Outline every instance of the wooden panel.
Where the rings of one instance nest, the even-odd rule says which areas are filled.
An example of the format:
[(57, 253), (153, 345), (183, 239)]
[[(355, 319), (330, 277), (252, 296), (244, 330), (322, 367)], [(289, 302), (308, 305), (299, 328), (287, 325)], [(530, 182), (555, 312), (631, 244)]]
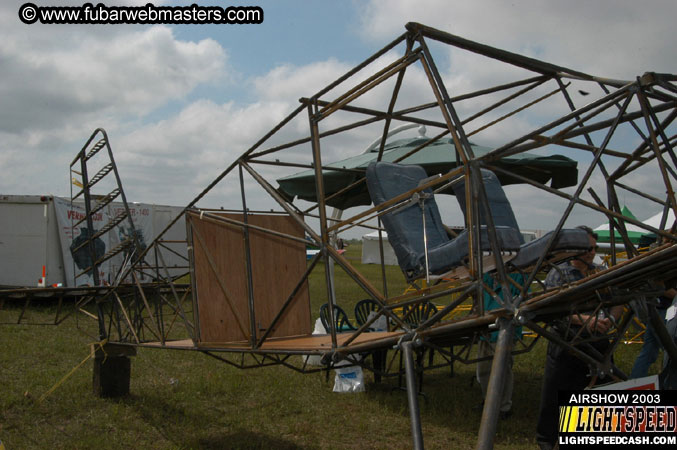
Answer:
[[(200, 342), (229, 342), (249, 340), (251, 332), (243, 227), (200, 219), (199, 215), (191, 213), (187, 216), (192, 228), (197, 305), (200, 327)], [(250, 229), (250, 251), (252, 263), (252, 275), (257, 339), (264, 334), (301, 278), (306, 268), (305, 244), (257, 230)], [(296, 297), (279, 321), (271, 336), (280, 337), (307, 334), (311, 332), (309, 295), (307, 282), (304, 282)], [(248, 223), (270, 230), (302, 238), (304, 230), (288, 216), (274, 215), (249, 214)], [(231, 219), (242, 221), (244, 216), (235, 214), (218, 214)]]
[[(331, 335), (327, 334), (312, 335), (278, 338), (267, 340), (260, 348), (260, 350), (277, 351), (283, 352), (288, 351), (306, 351), (310, 352), (321, 351), (330, 351), (332, 347)], [(347, 353), (351, 353), (351, 347), (363, 344), (374, 344), (375, 347), (380, 344), (382, 348), (391, 348), (404, 333), (403, 331), (389, 332), (364, 332), (357, 336), (348, 346), (344, 346), (344, 342), (353, 336), (353, 332), (337, 333), (337, 345), (343, 351)], [(240, 343), (232, 342), (226, 344), (225, 348), (236, 350), (243, 350), (247, 348), (246, 343)], [(220, 348), (219, 343), (201, 342), (197, 347), (203, 349), (212, 348)]]
[[(259, 350), (265, 351), (314, 352), (330, 351), (332, 347), (331, 335), (326, 334), (314, 335), (284, 337), (267, 340)], [(365, 332), (356, 337), (349, 345), (344, 347), (343, 343), (349, 338), (353, 336), (352, 332), (341, 333), (337, 334), (337, 342), (344, 352), (353, 353), (350, 348), (363, 344), (374, 344), (375, 348), (390, 349), (404, 335), (404, 331), (384, 332)], [(201, 342), (196, 346), (191, 339), (176, 341), (167, 341), (163, 344), (159, 342), (147, 342), (140, 345), (146, 347), (162, 347), (180, 349), (225, 349), (246, 352), (251, 348), (247, 342), (229, 342), (224, 344), (216, 342)], [(360, 349), (355, 351), (363, 353), (364, 349)]]

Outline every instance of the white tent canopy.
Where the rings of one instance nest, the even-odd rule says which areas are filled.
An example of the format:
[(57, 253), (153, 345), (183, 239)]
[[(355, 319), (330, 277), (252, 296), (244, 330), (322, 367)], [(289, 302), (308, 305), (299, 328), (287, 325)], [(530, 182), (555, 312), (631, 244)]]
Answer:
[[(660, 226), (660, 222), (663, 214), (664, 213), (660, 212), (655, 215), (643, 221), (645, 224), (658, 229)], [(675, 219), (674, 212), (670, 209), (668, 212), (667, 220), (665, 226), (668, 230), (672, 225)]]
[[(629, 223), (625, 223), (625, 227), (627, 232), (631, 233), (632, 232), (644, 233), (648, 233), (649, 231), (636, 225)], [(604, 223), (599, 226), (592, 231), (598, 232), (609, 231), (609, 223)], [(649, 219), (643, 223), (650, 225), (647, 221), (652, 219)], [(616, 232), (617, 240), (618, 238), (618, 232)], [(658, 216), (660, 222), (660, 213)]]
[[(664, 213), (660, 212), (647, 219), (642, 221), (642, 223), (657, 229), (660, 227), (660, 222), (663, 214)], [(626, 223), (626, 231), (631, 232), (648, 233), (650, 232), (646, 229), (630, 223)], [(668, 212), (667, 222), (666, 220), (665, 228), (669, 229), (676, 218), (671, 208)], [(597, 227), (594, 231), (603, 231), (609, 229), (608, 223), (604, 223)]]
[[(660, 212), (642, 221), (646, 225), (660, 230), (660, 224), (663, 213)], [(633, 233), (647, 234), (651, 232), (644, 228), (626, 222), (626, 228), (629, 234)], [(675, 216), (672, 210), (668, 210), (667, 219), (663, 229), (670, 229), (675, 220)], [(610, 243), (606, 242), (602, 242), (597, 245), (605, 252), (610, 251)], [(601, 225), (594, 230), (598, 232), (606, 230), (608, 231), (608, 223)]]
[[(381, 264), (379, 245), (379, 235), (378, 231), (374, 231), (374, 232), (367, 234), (362, 237), (362, 257), (361, 262), (364, 264)], [(397, 259), (393, 249), (388, 240), (387, 233), (382, 231), (384, 260), (386, 265), (398, 265)]]

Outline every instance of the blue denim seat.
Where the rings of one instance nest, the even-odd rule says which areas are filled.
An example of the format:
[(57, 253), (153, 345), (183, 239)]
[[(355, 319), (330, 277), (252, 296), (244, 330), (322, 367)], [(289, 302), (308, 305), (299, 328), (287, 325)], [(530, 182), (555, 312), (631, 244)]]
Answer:
[[(462, 265), (468, 259), (468, 231), (464, 230), (456, 237), (451, 239), (444, 228), (434, 196), (431, 189), (426, 189), (419, 194), (426, 197), (423, 201), (423, 212), (419, 202), (412, 201), (383, 215), (381, 219), (400, 266), (408, 281), (426, 276), (425, 269), (424, 218), (428, 253), (428, 272), (432, 275), (440, 275)], [(385, 162), (374, 162), (368, 166), (366, 174), (367, 184), (372, 201), (378, 206), (419, 186), (428, 178), (423, 167), (412, 165), (403, 165)], [(520, 248), (521, 236), (515, 222), (515, 227), (497, 224), (496, 231), (500, 251), (516, 251)], [(490, 250), (486, 226), (481, 226), (481, 247), (484, 252)]]
[[(579, 253), (589, 250), (590, 246), (588, 235), (584, 230), (578, 228), (561, 230), (548, 251), (548, 242), (553, 232), (546, 233), (543, 237), (524, 243), (521, 233), (519, 238), (521, 243), (517, 256), (508, 263), (518, 269), (524, 269), (535, 264), (541, 255), (547, 251), (546, 259), (556, 258), (556, 254), (562, 255), (569, 252)], [(482, 180), (490, 207), (492, 219), (497, 229), (502, 226), (520, 230), (511, 206), (497, 177), (491, 170), (481, 169)], [(465, 180), (460, 178), (452, 187), (464, 215), (467, 213), (466, 209)], [(480, 207), (480, 223), (486, 226), (486, 220), (484, 209)]]
[[(423, 210), (415, 199), (385, 214), (381, 218), (401, 268), (409, 282), (425, 276), (424, 214), (428, 253), (428, 272), (432, 275), (440, 275), (462, 265), (468, 259), (468, 229), (464, 230), (453, 239), (449, 237), (442, 223), (438, 207), (431, 189), (426, 189), (418, 195), (423, 198)], [(548, 249), (548, 243), (553, 232), (548, 233), (541, 238), (525, 243), (521, 234), (511, 205), (496, 175), (491, 170), (481, 169), (481, 175), (500, 251), (505, 252), (515, 252), (516, 256), (509, 262), (512, 267), (523, 270), (535, 264), (544, 252), (548, 260), (557, 254), (589, 251), (589, 240), (586, 232), (578, 228), (561, 230)], [(366, 176), (368, 189), (373, 202), (378, 206), (419, 186), (428, 179), (425, 171), (421, 166), (396, 164), (385, 162), (374, 162), (368, 166)], [(451, 186), (464, 215), (467, 214), (465, 178), (460, 176)], [(480, 206), (480, 239), (482, 251), (490, 251), (486, 213)]]

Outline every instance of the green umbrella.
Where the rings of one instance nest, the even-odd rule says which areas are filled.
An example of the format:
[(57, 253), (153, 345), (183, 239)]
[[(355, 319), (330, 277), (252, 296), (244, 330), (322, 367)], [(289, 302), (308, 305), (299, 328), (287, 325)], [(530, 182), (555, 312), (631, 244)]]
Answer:
[[(494, 165), (543, 184), (549, 181), (553, 189), (577, 185), (577, 161), (560, 155), (542, 156), (526, 152), (499, 159)], [(364, 177), (367, 166), (378, 157), (378, 149), (374, 148), (363, 154), (325, 165), (323, 172), (325, 192), (326, 196), (336, 193)], [(441, 139), (398, 162), (405, 164), (413, 164), (422, 166), (430, 176), (437, 174), (444, 174), (457, 166), (457, 158), (454, 144), (451, 139)], [(279, 191), (288, 198), (296, 197), (316, 203), (315, 178), (314, 170), (307, 170), (296, 174), (278, 179)], [(346, 209), (353, 206), (372, 204), (365, 183), (360, 183), (347, 191), (326, 201), (327, 205), (342, 209)], [(427, 136), (393, 141), (385, 146), (382, 160), (389, 162), (397, 161), (415, 148), (428, 141)], [(491, 152), (491, 148), (471, 144), (475, 156), (480, 157)], [(520, 182), (517, 178), (497, 173), (502, 185), (515, 184)], [(326, 167), (331, 167), (345, 170), (331, 170)]]

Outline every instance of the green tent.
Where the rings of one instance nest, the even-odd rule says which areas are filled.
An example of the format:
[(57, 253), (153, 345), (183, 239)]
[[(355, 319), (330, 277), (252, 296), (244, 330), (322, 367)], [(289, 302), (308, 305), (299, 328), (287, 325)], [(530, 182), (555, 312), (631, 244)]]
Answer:
[[(627, 223), (625, 225), (628, 237), (633, 244), (638, 244), (642, 236), (647, 233), (647, 230), (641, 228), (635, 225)], [(601, 225), (594, 230), (598, 236), (598, 242), (606, 243), (610, 241), (609, 222)], [(625, 205), (621, 210), (622, 215), (631, 219), (637, 220), (633, 213)], [(621, 242), (621, 236), (618, 230), (614, 230), (614, 235), (616, 242)]]
[[(576, 185), (578, 176), (577, 161), (560, 155), (542, 156), (525, 152), (500, 159), (494, 165), (543, 184), (549, 183), (554, 188), (561, 188)], [(324, 166), (346, 170), (331, 170), (325, 168), (323, 172), (325, 191), (327, 196), (338, 192), (364, 177), (367, 166), (378, 157), (378, 148), (373, 148), (365, 153)], [(414, 164), (422, 166), (430, 176), (446, 173), (457, 166), (457, 157), (454, 145), (451, 139), (440, 139), (400, 161), (403, 164)], [(290, 176), (278, 179), (280, 193), (289, 198), (297, 197), (312, 202), (316, 202), (315, 175), (313, 170), (307, 170)], [(360, 183), (347, 191), (327, 201), (327, 205), (342, 209), (346, 209), (353, 206), (372, 204), (365, 183)], [(385, 146), (382, 161), (395, 162), (430, 139), (424, 136), (415, 138), (395, 140)], [(472, 150), (477, 158), (489, 154), (493, 149), (472, 144)], [(497, 173), (499, 179), (503, 185), (520, 183), (516, 178)]]

